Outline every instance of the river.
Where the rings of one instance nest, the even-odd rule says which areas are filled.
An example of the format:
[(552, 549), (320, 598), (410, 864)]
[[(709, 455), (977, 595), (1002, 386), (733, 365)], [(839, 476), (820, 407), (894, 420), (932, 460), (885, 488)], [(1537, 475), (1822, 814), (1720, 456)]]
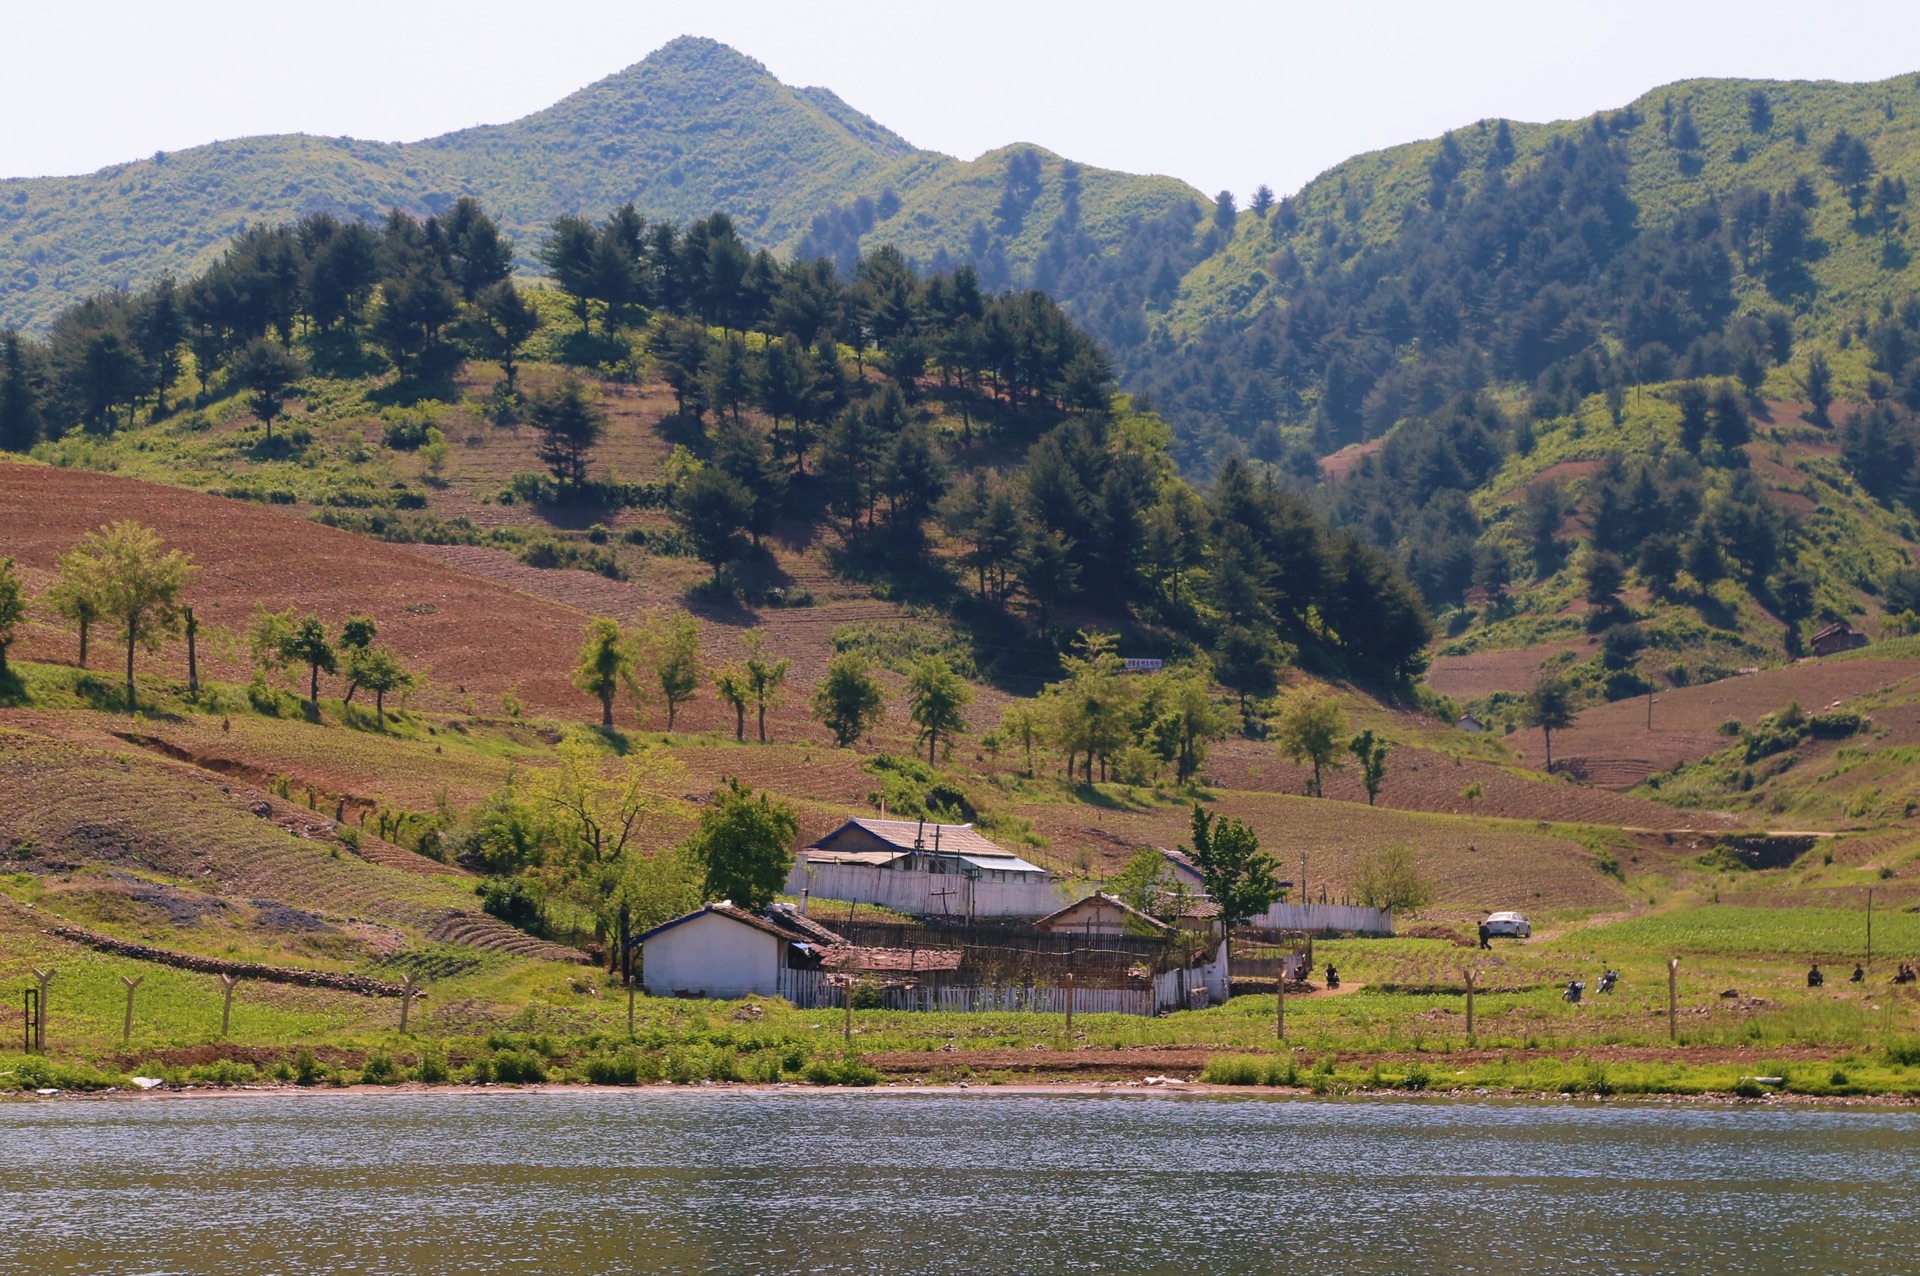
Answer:
[(1609, 1103), (716, 1090), (664, 1092), (441, 1092), (407, 1095), (301, 1093), (130, 1101), (49, 1101), (0, 1105), (0, 1272), (250, 1276), (255, 1273), (998, 1273), (1002, 1272), (1223, 1273), (1920, 1273), (1920, 1111)]

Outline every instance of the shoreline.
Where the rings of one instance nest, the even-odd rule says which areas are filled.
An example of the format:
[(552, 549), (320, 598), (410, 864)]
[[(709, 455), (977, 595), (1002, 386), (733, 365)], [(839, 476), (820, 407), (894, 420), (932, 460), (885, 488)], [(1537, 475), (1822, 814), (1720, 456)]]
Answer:
[(90, 1101), (95, 1102), (225, 1100), (273, 1097), (384, 1097), (396, 1099), (443, 1096), (644, 1095), (672, 1094), (687, 1095), (759, 1094), (810, 1097), (859, 1095), (873, 1097), (1182, 1097), (1276, 1101), (1390, 1100), (1407, 1102), (1508, 1103), (1746, 1107), (1920, 1109), (1920, 1095), (1811, 1095), (1779, 1092), (1749, 1098), (1724, 1091), (1696, 1094), (1646, 1093), (1601, 1095), (1478, 1087), (1411, 1092), (1403, 1089), (1352, 1087), (1337, 1093), (1319, 1093), (1305, 1086), (1240, 1086), (1170, 1079), (1157, 1082), (1044, 1082), (914, 1084), (893, 1082), (872, 1086), (839, 1086), (798, 1083), (711, 1082), (685, 1084), (599, 1085), (588, 1083), (487, 1084), (430, 1086), (417, 1083), (300, 1086), (292, 1083), (160, 1087), (150, 1090), (111, 1088), (99, 1091), (59, 1090), (53, 1093), (21, 1092), (0, 1097), (0, 1102)]

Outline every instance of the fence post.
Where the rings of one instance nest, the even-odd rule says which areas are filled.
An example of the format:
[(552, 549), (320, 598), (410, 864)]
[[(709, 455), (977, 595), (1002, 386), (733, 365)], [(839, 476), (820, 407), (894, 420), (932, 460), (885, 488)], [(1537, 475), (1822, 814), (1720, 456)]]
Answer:
[(1068, 960), (1065, 978), (1066, 1001), (1065, 1014), (1065, 1031), (1068, 1047), (1071, 1048), (1072, 1036), (1072, 1023), (1074, 1008), (1074, 956), (1075, 950), (1070, 948), (1068, 952)]
[(415, 976), (409, 972), (403, 976), (402, 983), (399, 1032), (404, 1035), (408, 1032), (408, 1025), (411, 1002), (416, 992)]
[(123, 1043), (130, 1040), (135, 990), (143, 981), (146, 976), (134, 977), (121, 975), (120, 978), (126, 989), (126, 1001), (123, 1025)]
[(634, 1036), (635, 984), (630, 974), (627, 981), (627, 1025), (630, 1041)]
[(1668, 961), (1669, 981), (1669, 1018), (1670, 1040), (1677, 1042), (1677, 1006), (1676, 987), (1679, 958), (1673, 957)]
[(30, 1054), (34, 1052), (35, 1029), (40, 1017), (40, 1003), (38, 991), (32, 987), (28, 987), (23, 990), (23, 1054)]
[(49, 984), (57, 973), (57, 968), (50, 967), (43, 971), (37, 968), (32, 968), (32, 972), (38, 982), (38, 1000), (36, 1008), (35, 1029), (35, 1049), (40, 1053), (45, 1054), (45, 1027), (49, 1004)]
[(235, 987), (239, 981), (236, 977), (222, 972), (219, 976), (223, 987), (223, 997), (222, 1020), (220, 1036), (223, 1040), (229, 1035), (231, 1003)]
[(1470, 967), (1463, 967), (1463, 973), (1466, 985), (1466, 1036), (1470, 1047), (1474, 1041), (1474, 1003), (1476, 972)]

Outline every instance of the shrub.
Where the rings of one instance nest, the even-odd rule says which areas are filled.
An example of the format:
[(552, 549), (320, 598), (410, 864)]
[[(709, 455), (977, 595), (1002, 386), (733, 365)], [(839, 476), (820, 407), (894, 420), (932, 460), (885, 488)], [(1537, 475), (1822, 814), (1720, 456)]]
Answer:
[(641, 1057), (639, 1052), (634, 1050), (624, 1050), (617, 1053), (595, 1055), (585, 1061), (584, 1074), (589, 1082), (596, 1085), (633, 1085), (639, 1083)]
[(1807, 724), (1810, 733), (1817, 738), (1829, 739), (1849, 737), (1860, 732), (1867, 722), (1858, 712), (1835, 710), (1811, 715)]
[(1431, 1082), (1431, 1073), (1425, 1065), (1417, 1062), (1408, 1067), (1401, 1081), (1401, 1088), (1412, 1091), (1425, 1090)]
[(364, 1084), (384, 1085), (400, 1079), (400, 1072), (391, 1055), (383, 1051), (372, 1051), (365, 1057), (361, 1072), (360, 1079)]
[(1738, 718), (1730, 717), (1722, 722), (1717, 729), (1717, 733), (1722, 737), (1735, 738), (1743, 733), (1744, 727)]
[(1901, 1065), (1920, 1065), (1920, 1036), (1910, 1035), (1902, 1035), (1889, 1038), (1885, 1047), (1890, 1062)]
[(869, 977), (861, 980), (853, 987), (851, 997), (853, 1010), (868, 1010), (879, 1009), (883, 1007), (882, 991), (878, 983)]
[(222, 1086), (231, 1086), (256, 1081), (259, 1075), (257, 1070), (251, 1063), (222, 1059), (209, 1064), (197, 1065), (189, 1069), (188, 1078), (193, 1081)]
[(813, 1060), (806, 1065), (802, 1074), (808, 1082), (819, 1085), (870, 1086), (877, 1084), (880, 1079), (878, 1070), (859, 1062), (856, 1057), (849, 1055), (837, 1060)]
[(1254, 1086), (1266, 1084), (1267, 1062), (1259, 1057), (1246, 1055), (1210, 1055), (1199, 1078), (1206, 1083), (1231, 1086)]
[(428, 414), (414, 410), (402, 409), (389, 409), (382, 414), (386, 423), (383, 431), (382, 442), (389, 448), (405, 451), (415, 451), (429, 442), (428, 431), (432, 426), (432, 419)]
[(326, 1069), (319, 1062), (310, 1049), (302, 1048), (297, 1053), (292, 1065), (293, 1079), (298, 1086), (313, 1086), (326, 1077)]
[(502, 1051), (495, 1054), (492, 1060), (493, 1080), (506, 1084), (528, 1084), (545, 1082), (548, 1078), (545, 1061), (536, 1050), (528, 1049)]
[(450, 1078), (450, 1071), (443, 1053), (436, 1047), (429, 1047), (422, 1055), (418, 1062), (411, 1071), (412, 1079), (422, 1084), (433, 1085), (445, 1084)]
[(1298, 1084), (1299, 1072), (1296, 1062), (1292, 1053), (1267, 1060), (1263, 1083), (1270, 1086), (1292, 1086)]

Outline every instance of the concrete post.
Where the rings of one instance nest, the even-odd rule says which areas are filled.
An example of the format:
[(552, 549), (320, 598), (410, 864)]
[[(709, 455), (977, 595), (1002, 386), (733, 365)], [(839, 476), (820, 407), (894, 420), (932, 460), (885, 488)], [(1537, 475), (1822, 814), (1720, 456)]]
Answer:
[(123, 1042), (130, 1040), (135, 990), (144, 980), (145, 976), (133, 977), (123, 975), (119, 977), (126, 990), (126, 1002), (123, 1023)]

